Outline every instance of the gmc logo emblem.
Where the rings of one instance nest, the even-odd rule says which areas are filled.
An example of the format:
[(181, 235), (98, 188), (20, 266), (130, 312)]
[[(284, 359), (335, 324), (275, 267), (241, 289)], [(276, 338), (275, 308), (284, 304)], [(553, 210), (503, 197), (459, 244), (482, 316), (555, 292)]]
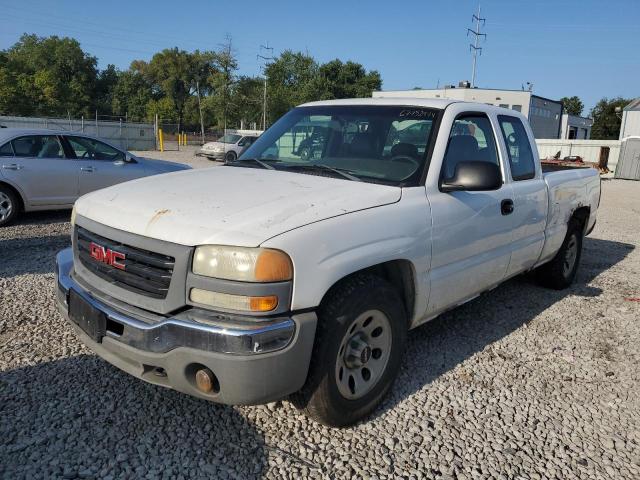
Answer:
[(126, 266), (122, 261), (126, 258), (125, 254), (104, 247), (93, 242), (91, 242), (89, 248), (90, 246), (90, 256), (97, 261), (111, 266), (121, 270), (125, 270)]

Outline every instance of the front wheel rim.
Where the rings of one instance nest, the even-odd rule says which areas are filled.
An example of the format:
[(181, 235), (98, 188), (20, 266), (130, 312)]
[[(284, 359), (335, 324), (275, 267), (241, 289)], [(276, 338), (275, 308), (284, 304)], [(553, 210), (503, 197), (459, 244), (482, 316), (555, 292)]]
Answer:
[(571, 235), (567, 244), (563, 261), (563, 272), (565, 277), (569, 276), (574, 267), (576, 260), (578, 252), (578, 241), (575, 235)]
[(4, 192), (0, 192), (0, 221), (4, 221), (9, 218), (13, 210), (13, 205), (11, 200)]
[(346, 399), (355, 400), (363, 397), (377, 385), (384, 374), (391, 354), (392, 338), (391, 324), (389, 318), (382, 312), (378, 310), (369, 310), (358, 316), (349, 326), (340, 344), (335, 371), (335, 380), (340, 394)]

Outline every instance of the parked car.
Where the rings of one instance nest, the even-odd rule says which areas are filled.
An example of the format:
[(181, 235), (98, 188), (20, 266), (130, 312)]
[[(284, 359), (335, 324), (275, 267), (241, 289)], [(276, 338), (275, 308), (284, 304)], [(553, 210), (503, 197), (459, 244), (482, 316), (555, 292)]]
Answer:
[[(218, 169), (176, 173), (113, 187), (84, 196), (76, 203), (71, 247), (57, 254), (58, 307), (82, 341), (103, 358), (140, 379), (212, 401), (233, 404), (256, 404), (287, 398), (313, 418), (330, 426), (353, 424), (373, 410), (389, 390), (400, 368), (408, 331), (522, 273), (534, 270), (542, 283), (556, 289), (568, 288), (576, 276), (584, 236), (594, 228), (600, 197), (599, 172), (590, 168), (543, 172), (531, 128), (521, 113), (488, 105), (437, 99), (355, 99), (306, 103), (283, 116), (236, 161)], [(311, 118), (326, 126), (325, 145), (304, 163), (295, 152), (291, 132)], [(411, 135), (396, 135), (414, 124)]]
[(0, 130), (0, 226), (6, 225), (24, 211), (63, 209), (70, 209), (77, 198), (84, 194), (125, 181), (156, 174), (188, 169), (186, 165), (171, 162), (141, 158), (98, 139), (76, 132), (58, 132), (50, 130), (30, 130), (9, 128)]
[(196, 154), (198, 156), (204, 156), (211, 160), (224, 160), (228, 162), (236, 160), (259, 136), (253, 135), (244, 135), (232, 133), (227, 133), (216, 141), (205, 143), (202, 147)]

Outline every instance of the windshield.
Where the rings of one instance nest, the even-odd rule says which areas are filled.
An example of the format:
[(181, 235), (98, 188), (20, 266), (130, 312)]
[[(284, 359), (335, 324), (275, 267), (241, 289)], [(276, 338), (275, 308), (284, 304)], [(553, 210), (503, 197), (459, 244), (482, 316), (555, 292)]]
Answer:
[[(328, 106), (299, 107), (292, 110), (270, 128), (240, 157), (239, 167), (247, 160), (246, 166), (258, 167), (257, 159), (277, 170), (288, 170), (319, 175), (336, 176), (336, 172), (343, 172), (362, 181), (395, 185), (415, 185), (419, 181), (425, 162), (435, 120), (438, 114), (437, 110), (419, 107), (385, 106)], [(341, 177), (347, 179), (347, 174)]]
[(226, 134), (217, 140), (217, 142), (223, 143), (234, 144), (241, 138), (241, 135), (233, 134)]

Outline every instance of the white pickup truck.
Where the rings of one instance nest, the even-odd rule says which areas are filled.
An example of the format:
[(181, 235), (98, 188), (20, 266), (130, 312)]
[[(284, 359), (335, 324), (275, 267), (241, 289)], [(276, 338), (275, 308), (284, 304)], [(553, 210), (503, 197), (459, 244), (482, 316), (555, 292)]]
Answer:
[[(291, 110), (259, 138), (237, 161), (215, 168), (174, 173), (133, 181), (91, 193), (78, 200), (73, 213), (72, 247), (57, 255), (58, 306), (82, 341), (103, 358), (138, 378), (212, 401), (233, 404), (257, 404), (287, 398), (313, 418), (330, 426), (353, 424), (373, 410), (389, 390), (399, 370), (408, 331), (522, 273), (536, 269), (541, 282), (555, 289), (572, 284), (580, 258), (583, 237), (593, 229), (600, 197), (600, 178), (591, 167), (543, 173), (528, 120), (517, 112), (476, 103), (420, 99), (352, 99), (309, 103)], [(300, 130), (324, 132), (314, 143), (314, 155), (299, 155)]]

